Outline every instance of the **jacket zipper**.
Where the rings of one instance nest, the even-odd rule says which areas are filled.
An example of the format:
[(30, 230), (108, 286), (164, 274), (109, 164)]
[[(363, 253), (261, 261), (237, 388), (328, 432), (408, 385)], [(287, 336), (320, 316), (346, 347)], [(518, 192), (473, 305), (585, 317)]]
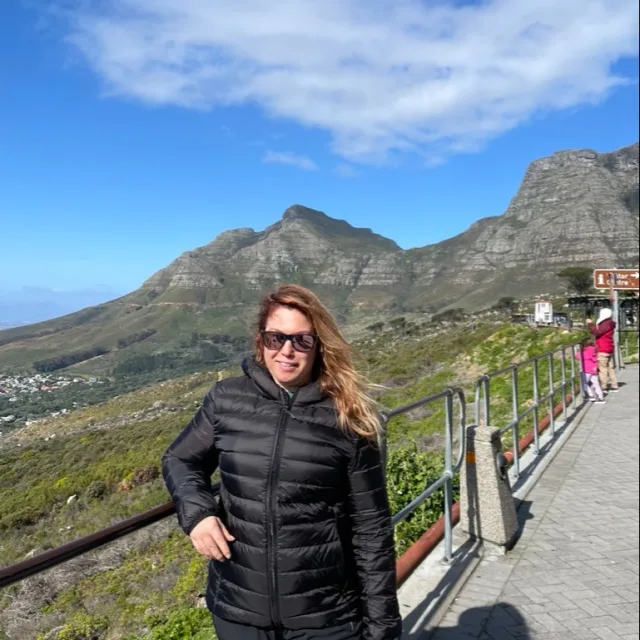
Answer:
[(277, 493), (276, 489), (279, 477), (280, 466), (288, 413), (293, 402), (295, 396), (286, 400), (286, 407), (282, 409), (280, 415), (276, 430), (276, 434), (272, 453), (270, 471), (267, 489), (267, 498), (266, 502), (267, 514), (267, 555), (270, 572), (270, 603), (272, 622), (277, 627), (282, 626), (279, 597), (277, 555), (276, 543), (277, 537), (276, 525), (277, 505)]

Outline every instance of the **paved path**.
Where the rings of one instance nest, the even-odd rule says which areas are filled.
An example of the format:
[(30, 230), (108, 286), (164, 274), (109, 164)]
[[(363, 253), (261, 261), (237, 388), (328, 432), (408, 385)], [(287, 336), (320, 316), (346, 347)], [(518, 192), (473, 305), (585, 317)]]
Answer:
[(506, 640), (519, 639), (569, 640), (614, 639), (638, 640), (639, 606), (639, 435), (638, 366), (624, 370), (620, 378), (625, 384), (618, 393), (609, 395), (605, 406), (591, 406), (581, 423), (529, 494), (521, 510), (526, 520), (523, 535), (515, 549), (505, 556), (482, 562), (464, 587), (430, 640)]

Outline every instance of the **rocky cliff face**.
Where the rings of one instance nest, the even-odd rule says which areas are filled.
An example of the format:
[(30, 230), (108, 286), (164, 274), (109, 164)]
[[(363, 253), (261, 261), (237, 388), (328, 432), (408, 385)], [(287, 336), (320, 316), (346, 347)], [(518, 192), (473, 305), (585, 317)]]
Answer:
[(395, 243), (366, 229), (355, 228), (344, 221), (333, 219), (323, 213), (299, 205), (295, 205), (286, 210), (281, 220), (261, 232), (245, 229), (225, 232), (208, 245), (182, 255), (168, 267), (155, 274), (144, 283), (142, 289), (152, 292), (159, 300), (178, 299), (185, 302), (197, 296), (196, 291), (203, 288), (219, 288), (219, 302), (241, 302), (249, 291), (261, 290), (276, 282), (296, 281), (311, 285), (322, 285), (352, 289), (359, 286), (376, 285), (386, 286), (395, 283), (402, 275), (402, 269), (398, 268), (396, 255), (404, 253)]
[(347, 315), (349, 303), (357, 299), (359, 306), (383, 303), (401, 308), (425, 308), (431, 310), (450, 303), (474, 307), (491, 302), (497, 295), (531, 293), (558, 287), (555, 273), (562, 267), (573, 265), (622, 265), (637, 262), (638, 254), (638, 144), (603, 155), (589, 150), (564, 151), (531, 163), (520, 188), (503, 215), (478, 221), (468, 231), (443, 243), (404, 252), (395, 243), (366, 229), (359, 229), (297, 204), (287, 210), (281, 220), (260, 233), (247, 229), (225, 232), (208, 245), (179, 257), (173, 264), (150, 278), (143, 287), (163, 299), (189, 301), (199, 288), (216, 289), (214, 298), (223, 303), (240, 302), (256, 295), (245, 295), (280, 282), (295, 281), (314, 287), (335, 289), (329, 296), (340, 299)]
[[(623, 266), (637, 264), (639, 248), (638, 233), (638, 143), (612, 153), (598, 154), (590, 150), (566, 151), (533, 162), (527, 170), (522, 185), (502, 216), (478, 221), (466, 232), (444, 243), (418, 251), (421, 266), (430, 266), (433, 277), (430, 284), (443, 293), (442, 278), (458, 286), (451, 291), (452, 298), (458, 292), (460, 302), (476, 306), (483, 296), (495, 296), (500, 290), (511, 295), (548, 291), (558, 287), (554, 274), (561, 268), (572, 265), (597, 266)], [(480, 290), (475, 292), (464, 284), (469, 283)]]
[(459, 236), (428, 247), (403, 251), (393, 241), (300, 205), (290, 206), (279, 221), (262, 231), (239, 229), (224, 232), (211, 243), (180, 255), (174, 262), (149, 278), (139, 290), (115, 301), (53, 321), (0, 332), (0, 362), (29, 362), (31, 347), (42, 357), (65, 353), (98, 344), (110, 348), (122, 338), (154, 327), (155, 335), (122, 351), (115, 349), (96, 361), (106, 369), (134, 352), (143, 354), (186, 349), (194, 334), (246, 335), (260, 292), (281, 282), (297, 282), (315, 289), (344, 323), (370, 321), (373, 310), (394, 314), (412, 311), (434, 312), (447, 306), (483, 308), (505, 294), (517, 297), (554, 291), (562, 286), (555, 274), (564, 267), (575, 265), (594, 267), (635, 266), (639, 262), (638, 183), (638, 144), (611, 153), (599, 154), (589, 150), (564, 151), (531, 163), (520, 188), (503, 215), (480, 220)]

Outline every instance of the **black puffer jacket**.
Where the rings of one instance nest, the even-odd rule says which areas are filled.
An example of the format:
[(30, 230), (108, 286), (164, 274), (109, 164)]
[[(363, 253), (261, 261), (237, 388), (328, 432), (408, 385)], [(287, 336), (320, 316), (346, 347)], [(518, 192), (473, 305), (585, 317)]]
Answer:
[[(202, 408), (163, 456), (163, 476), (176, 506), (181, 527), (188, 533), (206, 516), (218, 515), (235, 538), (230, 561), (210, 563), (207, 603), (212, 612), (224, 619), (263, 628), (309, 629), (329, 627), (359, 618), (365, 621), (365, 639), (390, 640), (401, 636), (401, 625), (395, 587), (395, 564), (393, 532), (378, 451), (365, 440), (344, 435), (338, 428), (333, 401), (323, 396), (317, 384), (302, 387), (291, 399), (253, 359), (243, 364), (245, 376), (220, 381), (205, 398)], [(211, 494), (210, 475), (219, 467), (221, 475), (220, 501)]]

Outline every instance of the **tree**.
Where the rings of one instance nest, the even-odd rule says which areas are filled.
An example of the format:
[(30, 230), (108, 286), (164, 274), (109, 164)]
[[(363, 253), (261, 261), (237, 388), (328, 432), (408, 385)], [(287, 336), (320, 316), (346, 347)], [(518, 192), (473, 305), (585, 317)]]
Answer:
[(377, 322), (373, 324), (372, 324), (367, 327), (367, 330), (371, 331), (373, 333), (379, 333), (384, 327), (385, 323), (383, 322)]
[(401, 335), (406, 336), (407, 326), (407, 321), (405, 317), (399, 317), (389, 321), (389, 324), (392, 330), (401, 332)]
[(558, 277), (563, 278), (566, 282), (569, 290), (577, 295), (587, 295), (591, 291), (593, 279), (593, 270), (585, 267), (570, 267), (558, 272)]
[(442, 312), (437, 314), (432, 317), (432, 322), (448, 322), (452, 326), (457, 321), (461, 321), (465, 319), (466, 313), (464, 308), (454, 308)]
[(517, 303), (515, 298), (510, 296), (502, 296), (499, 300), (493, 307), (494, 310), (509, 312), (513, 312), (517, 307)]

